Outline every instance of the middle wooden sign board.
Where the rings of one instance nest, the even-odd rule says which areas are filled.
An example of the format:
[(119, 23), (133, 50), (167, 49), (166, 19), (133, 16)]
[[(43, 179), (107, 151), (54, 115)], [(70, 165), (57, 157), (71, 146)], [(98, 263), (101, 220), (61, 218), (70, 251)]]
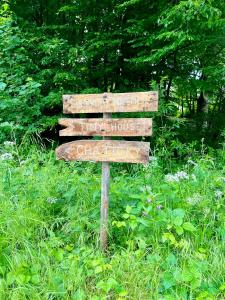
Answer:
[(62, 130), (59, 133), (60, 136), (125, 136), (148, 136), (152, 134), (152, 119), (146, 118), (134, 118), (112, 119), (101, 119), (97, 118), (87, 119), (72, 119), (66, 118), (68, 119), (60, 119), (59, 122), (60, 125), (67, 128)]
[[(81, 140), (63, 144), (56, 149), (56, 153), (57, 159), (86, 161), (113, 162), (141, 163), (146, 164), (149, 160), (149, 143), (145, 142), (115, 141), (117, 140)], [(124, 93), (114, 94), (108, 93), (100, 94), (78, 95), (65, 95), (63, 98), (63, 107), (64, 113), (70, 114), (81, 113), (97, 113), (126, 112), (157, 111), (158, 105), (158, 96), (157, 92), (139, 92), (135, 93)], [(112, 137), (119, 136), (123, 137), (134, 136), (152, 136), (152, 119), (146, 118), (124, 118), (120, 119), (80, 118), (72, 118), (63, 119), (59, 119), (59, 124), (66, 128), (60, 131), (60, 136), (91, 136)]]

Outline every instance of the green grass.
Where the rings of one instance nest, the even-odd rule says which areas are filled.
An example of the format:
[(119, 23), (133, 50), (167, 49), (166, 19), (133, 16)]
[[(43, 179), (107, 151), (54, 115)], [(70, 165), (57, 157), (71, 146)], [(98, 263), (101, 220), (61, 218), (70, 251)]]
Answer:
[[(166, 161), (154, 162), (147, 167), (113, 164), (110, 194), (111, 202), (110, 206), (109, 253), (105, 256), (99, 249), (100, 186), (101, 174), (100, 164), (88, 163), (68, 163), (55, 161), (54, 151), (31, 150), (25, 155), (14, 149), (15, 146), (1, 147), (1, 153), (9, 152), (13, 153), (13, 160), (0, 160), (0, 293), (0, 300), (39, 299), (43, 300), (68, 299), (78, 300), (89, 299), (93, 300), (108, 299), (124, 300), (173, 299), (224, 299), (224, 237), (225, 153), (221, 150), (219, 159), (208, 156), (196, 156), (194, 163), (190, 161), (179, 165), (175, 163), (165, 170)], [(167, 182), (164, 175), (170, 172), (174, 174), (179, 171), (187, 172), (189, 178), (182, 179), (178, 182)]]

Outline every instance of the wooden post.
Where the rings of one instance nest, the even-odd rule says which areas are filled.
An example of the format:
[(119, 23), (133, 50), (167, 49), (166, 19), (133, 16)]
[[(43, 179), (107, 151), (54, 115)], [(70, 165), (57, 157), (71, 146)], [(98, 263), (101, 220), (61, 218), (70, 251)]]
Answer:
[[(109, 197), (110, 177), (110, 166), (109, 162), (103, 162), (102, 165), (102, 173), (101, 194), (101, 211), (100, 232), (100, 244), (101, 248), (103, 251), (107, 251), (108, 245), (108, 217), (109, 201)], [(110, 113), (103, 113), (103, 119), (107, 119), (111, 118), (112, 114)], [(104, 140), (108, 140), (111, 138), (109, 137), (103, 137)]]

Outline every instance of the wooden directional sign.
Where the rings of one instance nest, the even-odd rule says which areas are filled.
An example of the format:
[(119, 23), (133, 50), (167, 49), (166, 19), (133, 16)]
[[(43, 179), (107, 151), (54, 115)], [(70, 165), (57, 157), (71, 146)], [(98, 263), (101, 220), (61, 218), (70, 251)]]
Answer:
[(152, 119), (148, 118), (136, 118), (114, 119), (93, 119), (95, 118), (89, 119), (71, 119), (60, 119), (59, 124), (67, 128), (60, 131), (59, 134), (61, 136), (152, 136)]
[(124, 112), (131, 112), (154, 111), (158, 111), (158, 93), (154, 91), (155, 92), (148, 92), (126, 93), (120, 93), (90, 94), (68, 95), (63, 95), (63, 109), (65, 114), (86, 113), (101, 113)]
[(149, 162), (149, 143), (143, 142), (120, 141), (110, 140), (109, 136), (150, 136), (152, 133), (152, 120), (144, 118), (134, 119), (135, 118), (111, 119), (111, 113), (116, 112), (131, 112), (154, 111), (158, 110), (158, 92), (140, 92), (138, 93), (120, 93), (114, 94), (110, 93), (100, 94), (67, 95), (63, 96), (63, 108), (65, 114), (88, 113), (103, 113), (103, 119), (60, 119), (59, 124), (67, 128), (60, 131), (60, 136), (102, 136), (104, 140), (81, 140), (75, 141), (61, 145), (56, 150), (56, 156), (58, 160), (75, 161), (91, 161), (102, 162), (101, 214), (100, 229), (100, 245), (103, 250), (107, 250), (108, 218), (109, 196), (110, 170), (110, 162), (142, 163), (145, 164)]
[(149, 160), (149, 143), (143, 142), (118, 141), (106, 140), (97, 140), (99, 141), (91, 140), (82, 140), (80, 141), (76, 141), (64, 144), (57, 148), (56, 153), (57, 159), (62, 159), (67, 161), (76, 160), (84, 161), (109, 162), (118, 162), (137, 163), (141, 163), (146, 164)]

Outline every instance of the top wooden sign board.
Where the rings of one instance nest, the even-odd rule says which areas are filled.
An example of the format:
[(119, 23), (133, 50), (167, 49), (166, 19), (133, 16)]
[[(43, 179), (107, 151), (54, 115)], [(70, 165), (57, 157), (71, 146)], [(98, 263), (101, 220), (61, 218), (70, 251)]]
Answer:
[(155, 90), (151, 92), (144, 92), (122, 93), (116, 93), (94, 94), (88, 94), (66, 95), (63, 96), (63, 111), (65, 114), (88, 113), (102, 113), (125, 112), (141, 112), (158, 111), (158, 94)]

